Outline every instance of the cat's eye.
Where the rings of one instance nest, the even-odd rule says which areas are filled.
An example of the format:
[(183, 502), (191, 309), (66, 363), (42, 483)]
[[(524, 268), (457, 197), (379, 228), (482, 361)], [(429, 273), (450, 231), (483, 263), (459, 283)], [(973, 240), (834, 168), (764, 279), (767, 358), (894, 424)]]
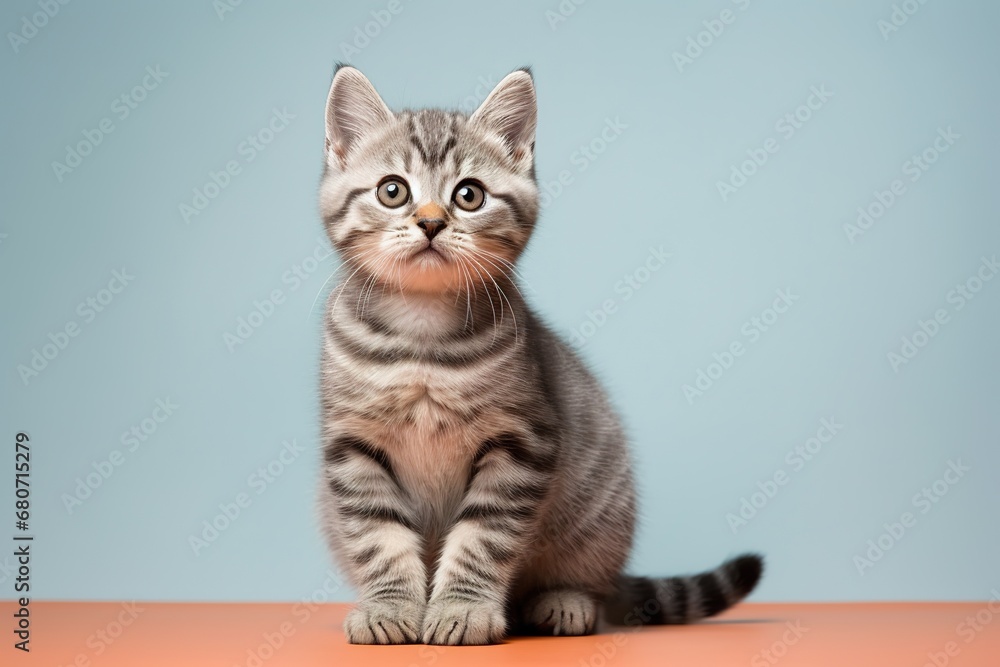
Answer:
[(485, 201), (485, 191), (482, 186), (475, 182), (471, 181), (463, 181), (456, 189), (453, 196), (453, 200), (458, 207), (466, 211), (474, 211), (482, 207)]
[(388, 177), (379, 184), (376, 190), (376, 195), (380, 203), (389, 208), (397, 208), (406, 203), (409, 199), (409, 190), (405, 181), (398, 177)]

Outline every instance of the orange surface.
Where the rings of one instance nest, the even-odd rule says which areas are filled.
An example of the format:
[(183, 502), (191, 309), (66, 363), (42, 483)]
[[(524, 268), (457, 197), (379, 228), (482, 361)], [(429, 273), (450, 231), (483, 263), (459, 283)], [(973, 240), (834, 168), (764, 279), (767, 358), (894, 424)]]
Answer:
[[(641, 666), (757, 666), (905, 667), (987, 667), (1000, 667), (1000, 603), (769, 604), (743, 604), (715, 619), (698, 625), (631, 629), (578, 638), (515, 638), (502, 645), (484, 647), (348, 646), (340, 627), (348, 605), (138, 603), (131, 611), (119, 603), (32, 603), (30, 655), (12, 648), (10, 629), (3, 628), (2, 666), (27, 665), (99, 667), (211, 666), (215, 667), (342, 666), (362, 665), (404, 667), (570, 665), (574, 667)], [(2, 615), (10, 624), (11, 616), (6, 611)]]

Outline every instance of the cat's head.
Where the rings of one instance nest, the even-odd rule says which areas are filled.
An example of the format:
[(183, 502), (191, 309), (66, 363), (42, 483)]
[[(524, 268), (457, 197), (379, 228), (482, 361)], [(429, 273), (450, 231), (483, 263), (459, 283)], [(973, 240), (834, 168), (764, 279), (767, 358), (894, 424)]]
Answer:
[(328, 235), (351, 271), (356, 269), (382, 283), (408, 291), (441, 292), (468, 289), (512, 273), (512, 265), (527, 244), (538, 213), (538, 192), (534, 175), (534, 136), (536, 124), (536, 99), (532, 78), (526, 70), (518, 70), (505, 77), (472, 115), (436, 110), (391, 112), (366, 77), (355, 68), (343, 66), (336, 71), (327, 103), (325, 169), (320, 191), (320, 207)]

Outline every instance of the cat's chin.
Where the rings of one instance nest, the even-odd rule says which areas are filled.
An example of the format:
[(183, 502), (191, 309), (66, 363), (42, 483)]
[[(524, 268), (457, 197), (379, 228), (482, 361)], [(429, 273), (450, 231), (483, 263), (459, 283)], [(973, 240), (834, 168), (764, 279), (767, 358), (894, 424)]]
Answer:
[[(430, 295), (439, 294), (453, 294), (461, 288), (462, 282), (458, 266), (448, 261), (435, 250), (425, 250), (420, 253), (394, 272), (395, 283), (402, 292)], [(430, 258), (424, 255), (435, 255)]]

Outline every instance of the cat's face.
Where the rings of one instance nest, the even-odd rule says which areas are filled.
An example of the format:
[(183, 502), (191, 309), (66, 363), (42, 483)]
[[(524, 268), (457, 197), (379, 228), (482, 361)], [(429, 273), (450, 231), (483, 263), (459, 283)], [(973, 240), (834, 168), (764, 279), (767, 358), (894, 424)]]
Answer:
[(436, 110), (390, 112), (367, 79), (356, 69), (342, 66), (335, 75), (327, 106), (326, 167), (320, 191), (320, 206), (327, 232), (349, 269), (370, 275), (380, 283), (413, 292), (446, 292), (478, 289), (513, 273), (512, 266), (529, 239), (538, 213), (538, 193), (533, 170), (533, 150), (536, 110), (534, 87), (529, 73), (519, 70), (506, 77), (472, 116)]

